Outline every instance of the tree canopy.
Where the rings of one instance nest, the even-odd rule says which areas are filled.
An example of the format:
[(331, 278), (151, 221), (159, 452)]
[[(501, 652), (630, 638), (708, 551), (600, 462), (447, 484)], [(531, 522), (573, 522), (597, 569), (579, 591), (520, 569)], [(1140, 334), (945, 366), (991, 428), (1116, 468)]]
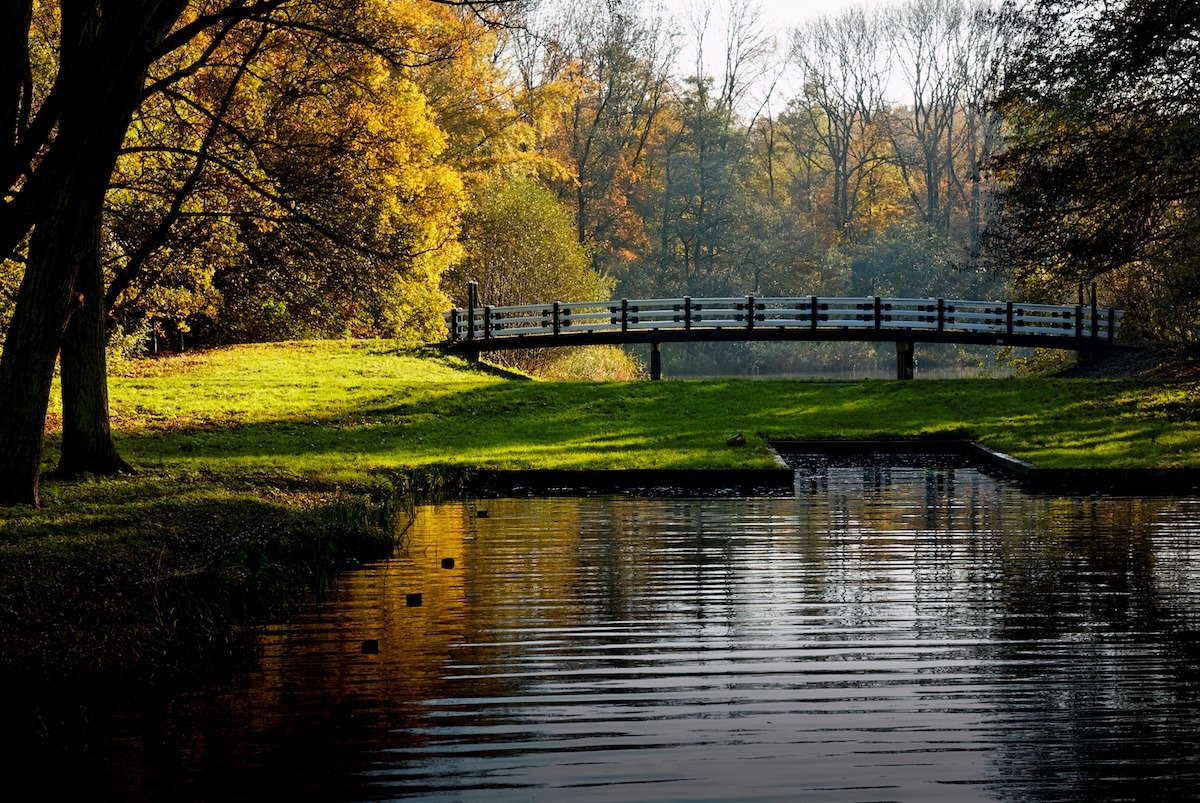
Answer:
[[(435, 161), (445, 145), (407, 71), (450, 56), (442, 30), (489, 23), (485, 14), (510, 3), (343, 0), (98, 0), (85, 4), (19, 0), (4, 5), (0, 38), (0, 113), (5, 121), (0, 163), (4, 189), (0, 218), (0, 250), (8, 287), (14, 286), (0, 366), (0, 502), (37, 502), (45, 415), (56, 361), (62, 354), (64, 472), (124, 470), (109, 431), (104, 360), (105, 320), (109, 306), (138, 297), (192, 310), (219, 285), (214, 267), (187, 251), (217, 253), (231, 267), (227, 289), (241, 281), (250, 291), (277, 290), (258, 310), (272, 314), (296, 299), (357, 305), (331, 317), (368, 317), (380, 328), (415, 321), (428, 330), (439, 295), (439, 274), (452, 261), (460, 195), (457, 175)], [(180, 239), (177, 224), (212, 220), (223, 211), (226, 226)], [(359, 286), (387, 289), (359, 301)], [(221, 195), (223, 210), (207, 208), (214, 195)]]
[(1009, 7), (1004, 20), (1010, 42), (1000, 107), (1009, 127), (1007, 150), (995, 161), (1003, 186), (1000, 198), (1002, 213), (989, 238), (995, 260), (1033, 292), (1055, 294), (1094, 281), (1131, 312), (1126, 324), (1149, 336), (1195, 340), (1200, 333), (1194, 302), (1200, 297), (1200, 86), (1200, 6), (1194, 3), (1165, 4), (1132, 0), (1102, 5), (1044, 0), (1029, 7)]

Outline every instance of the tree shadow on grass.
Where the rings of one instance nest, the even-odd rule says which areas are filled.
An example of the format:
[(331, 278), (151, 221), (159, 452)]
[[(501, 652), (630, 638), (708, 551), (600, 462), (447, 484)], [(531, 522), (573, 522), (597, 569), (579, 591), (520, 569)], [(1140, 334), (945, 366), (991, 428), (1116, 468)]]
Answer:
[[(1155, 425), (1134, 419), (1114, 401), (1125, 388), (1091, 384), (993, 380), (906, 383), (870, 382), (843, 384), (732, 380), (654, 383), (502, 383), (445, 390), (438, 397), (401, 401), (381, 399), (347, 413), (309, 414), (244, 425), (185, 427), (165, 435), (140, 432), (123, 435), (119, 445), (133, 463), (219, 471), (274, 471), (284, 473), (365, 472), (440, 464), (506, 468), (673, 468), (762, 466), (769, 460), (761, 449), (731, 450), (724, 443), (729, 436), (742, 431), (757, 448), (768, 438), (868, 437), (954, 434), (974, 436), (1013, 450), (1039, 454), (1044, 443), (1076, 444), (1084, 451), (1099, 443), (1111, 450), (1141, 442)], [(1065, 459), (1061, 450), (1043, 452), (1056, 460)]]

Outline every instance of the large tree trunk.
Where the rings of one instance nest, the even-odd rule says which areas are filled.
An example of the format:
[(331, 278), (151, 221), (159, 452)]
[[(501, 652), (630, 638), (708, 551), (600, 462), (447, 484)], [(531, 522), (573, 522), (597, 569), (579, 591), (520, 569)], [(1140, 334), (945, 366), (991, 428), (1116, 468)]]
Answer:
[[(94, 240), (105, 194), (124, 134), (131, 120), (153, 52), (182, 12), (187, 0), (88, 0), (61, 5), (62, 46), (61, 61), (54, 91), (59, 92), (63, 104), (53, 145), (37, 168), (38, 175), (52, 177), (42, 185), (51, 187), (38, 206), (24, 275), (0, 361), (0, 503), (38, 503), (38, 485), (46, 413), (55, 361), (65, 329), (79, 300), (75, 284), (83, 260), (96, 255), (86, 244)], [(102, 372), (89, 374), (91, 382), (105, 382)], [(92, 300), (102, 311), (102, 291)]]
[(60, 196), (49, 220), (35, 228), (30, 246), (30, 256), (18, 294), (16, 308), (6, 335), (0, 366), (0, 497), (0, 503), (38, 504), (38, 486), (46, 412), (60, 338), (74, 305), (73, 288), (77, 264), (73, 259), (62, 260), (63, 241), (57, 239), (69, 214), (62, 204)]
[(75, 285), (76, 294), (82, 303), (72, 314), (61, 345), (60, 367), (63, 419), (61, 456), (56, 473), (65, 477), (87, 473), (106, 475), (133, 471), (118, 454), (112, 439), (108, 405), (106, 359), (106, 313), (104, 301), (105, 291), (100, 256), (101, 214), (97, 214), (89, 226), (90, 231), (80, 243), (80, 263)]
[[(55, 195), (53, 203), (41, 217), (31, 236), (28, 260), (0, 363), (0, 503), (38, 504), (38, 487), (45, 420), (56, 357), (65, 331), (75, 311), (90, 301), (75, 284), (89, 258), (98, 270), (98, 223), (112, 163), (97, 160), (79, 165)], [(103, 313), (102, 288), (91, 300)], [(98, 382), (105, 383), (102, 370)]]
[(32, 0), (5, 0), (0, 6), (0, 175), (8, 171), (13, 151), (28, 122), (31, 102), (32, 80), (28, 51), (28, 38), (32, 15)]

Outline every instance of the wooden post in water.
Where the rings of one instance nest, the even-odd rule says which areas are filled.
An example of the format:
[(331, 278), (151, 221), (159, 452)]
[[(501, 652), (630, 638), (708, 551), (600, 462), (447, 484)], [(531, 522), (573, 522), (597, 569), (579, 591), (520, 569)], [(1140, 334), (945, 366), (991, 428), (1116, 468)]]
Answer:
[(915, 372), (915, 342), (896, 340), (897, 367), (897, 380), (913, 380)]
[(661, 380), (661, 357), (660, 344), (652, 341), (650, 355), (650, 380), (657, 381)]

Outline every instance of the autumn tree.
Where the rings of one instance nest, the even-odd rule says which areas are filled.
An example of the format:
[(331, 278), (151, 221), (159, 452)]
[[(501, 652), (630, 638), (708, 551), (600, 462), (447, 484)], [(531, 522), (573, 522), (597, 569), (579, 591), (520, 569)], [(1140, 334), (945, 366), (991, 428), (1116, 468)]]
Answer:
[(989, 168), (990, 161), (1004, 146), (1001, 118), (996, 106), (1004, 49), (1004, 31), (1000, 25), (995, 2), (974, 3), (970, 8), (968, 44), (962, 55), (966, 77), (962, 102), (963, 125), (965, 138), (964, 167), (960, 172), (961, 180), (966, 182), (967, 204), (967, 226), (965, 238), (971, 260), (977, 261), (981, 251), (984, 229), (993, 217), (995, 190), (993, 176)]
[(733, 237), (741, 273), (751, 280), (742, 287), (748, 293), (775, 295), (809, 294), (820, 287), (819, 267), (822, 242), (832, 229), (813, 202), (813, 160), (811, 154), (798, 153), (794, 150), (786, 115), (772, 116), (769, 103), (747, 132), (746, 153), (740, 179), (741, 187), (735, 216), (736, 232)]
[[(367, 4), (345, 19), (326, 11), (319, 19), (327, 30), (314, 33), (295, 16), (285, 24), (254, 23), (225, 38), (204, 66), (146, 101), (135, 118), (109, 194), (111, 275), (107, 300), (125, 320), (146, 317), (183, 329), (199, 325), (208, 342), (327, 334), (428, 335), (440, 327), (438, 278), (455, 256), (456, 219), (462, 203), (458, 177), (439, 160), (446, 137), (433, 123), (425, 98), (408, 76), (414, 69), (400, 60), (410, 56), (388, 41), (420, 34), (428, 44), (422, 61), (450, 48), (435, 36), (440, 20), (407, 4), (390, 4), (392, 17), (372, 20), (373, 31), (356, 31)], [(249, 64), (254, 80), (242, 80)], [(374, 48), (361, 46), (369, 34)]]
[(478, 281), (482, 303), (496, 305), (528, 304), (549, 300), (598, 300), (608, 298), (613, 283), (592, 270), (588, 253), (576, 240), (572, 217), (553, 192), (532, 176), (498, 175), (480, 185), (473, 194), (463, 220), (462, 240), (466, 255), (447, 275), (447, 290), (456, 298), (465, 298), (466, 282)]
[[(773, 53), (774, 44), (757, 5), (737, 0), (724, 7), (724, 16), (715, 20), (712, 5), (701, 6), (692, 21), (695, 46), (694, 73), (685, 80), (678, 108), (678, 129), (667, 144), (663, 172), (661, 208), (653, 224), (657, 229), (659, 280), (674, 291), (699, 295), (741, 292), (753, 284), (752, 269), (743, 259), (748, 254), (737, 246), (740, 214), (750, 208), (745, 199), (745, 173), (749, 166), (747, 142), (757, 108), (745, 117), (746, 101)], [(710, 69), (714, 45), (719, 56), (717, 70)]]
[[(577, 242), (572, 216), (560, 203), (555, 193), (530, 175), (496, 175), (476, 189), (464, 216), (462, 240), (467, 255), (447, 276), (447, 291), (456, 298), (465, 299), (467, 282), (477, 280), (482, 303), (501, 306), (539, 303), (551, 300), (570, 301), (604, 300), (610, 298), (614, 283), (594, 270), (587, 250)], [(543, 350), (517, 353), (508, 362), (529, 370), (537, 370), (549, 357)]]
[(887, 129), (898, 167), (902, 175), (914, 208), (924, 223), (933, 230), (943, 233), (949, 232), (952, 215), (961, 205), (965, 189), (958, 173), (964, 148), (961, 111), (969, 78), (967, 53), (977, 32), (972, 29), (970, 9), (963, 0), (912, 0), (895, 8), (884, 18), (890, 29), (896, 31), (896, 56), (910, 93), (911, 105), (889, 116)]
[(556, 172), (557, 165), (548, 166), (539, 144), (552, 124), (548, 118), (556, 114), (562, 100), (560, 87), (550, 86), (543, 92), (527, 92), (519, 77), (526, 70), (513, 55), (518, 43), (542, 40), (530, 32), (533, 3), (507, 11), (503, 24), (488, 24), (488, 19), (498, 23), (491, 14), (485, 21), (475, 15), (447, 14), (437, 15), (436, 37), (428, 26), (421, 30), (422, 38), (436, 45), (417, 69), (408, 70), (408, 76), (423, 93), (432, 117), (446, 136), (446, 149), (440, 159), (458, 172), (469, 190), (489, 180), (493, 174), (510, 169)]
[(522, 88), (518, 103), (530, 124), (542, 130), (538, 150), (561, 170), (542, 170), (542, 175), (574, 212), (577, 241), (592, 252), (599, 270), (620, 275), (645, 241), (645, 226), (639, 210), (653, 188), (664, 116), (672, 101), (671, 71), (677, 50), (663, 17), (644, 15), (634, 7), (595, 0), (545, 9), (533, 28), (519, 39), (515, 62)]

